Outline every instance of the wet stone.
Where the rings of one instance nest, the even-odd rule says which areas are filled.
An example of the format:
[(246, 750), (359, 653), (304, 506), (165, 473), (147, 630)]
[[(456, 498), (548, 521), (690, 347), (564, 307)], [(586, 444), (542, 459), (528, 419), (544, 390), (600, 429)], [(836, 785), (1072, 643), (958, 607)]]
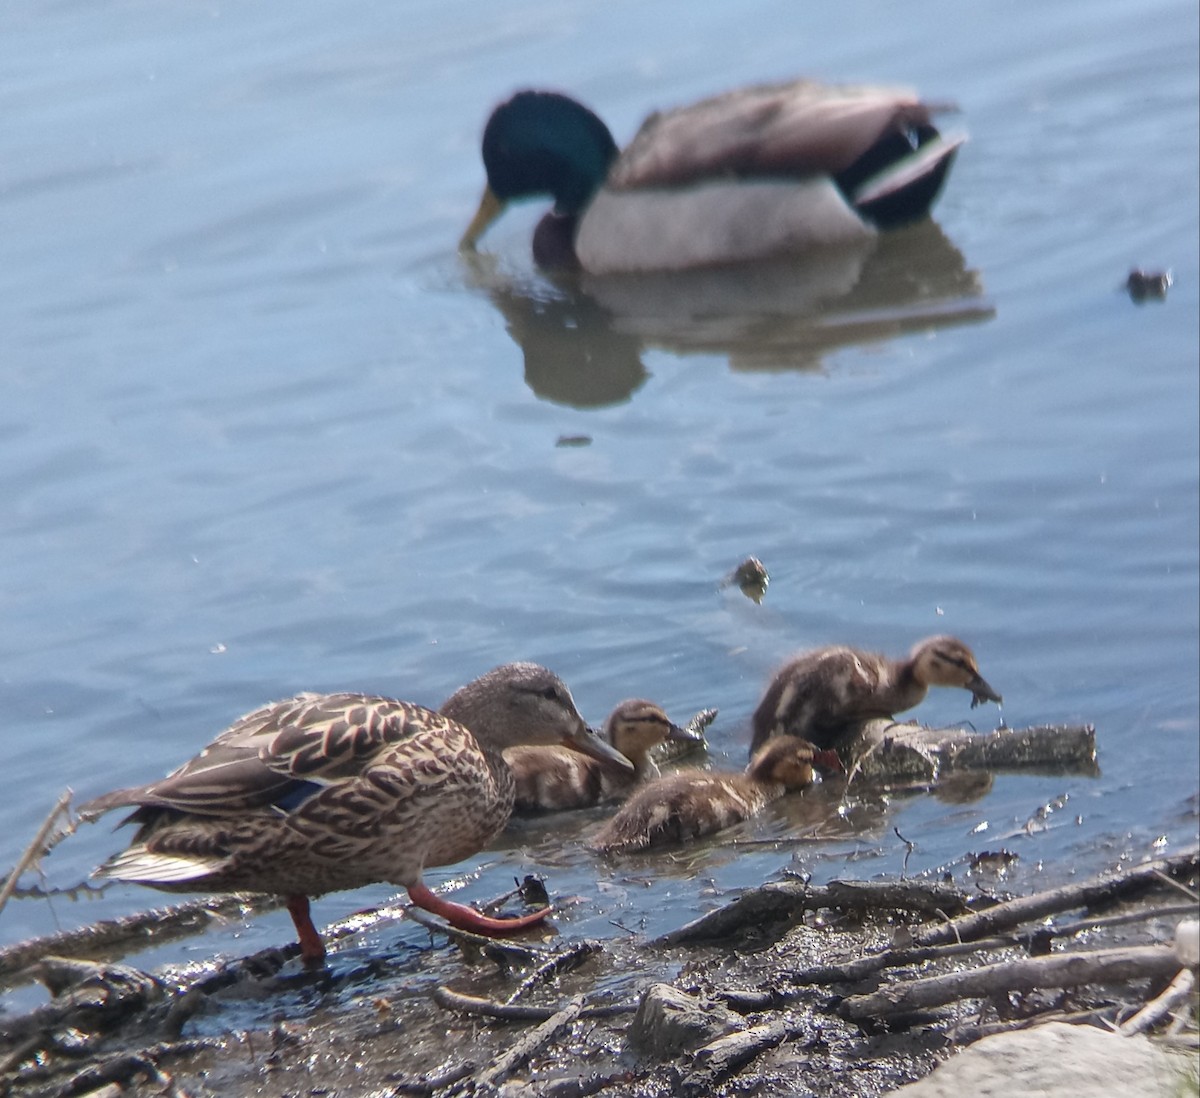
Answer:
[(643, 995), (628, 1033), (628, 1043), (648, 1058), (659, 1060), (670, 1059), (685, 1051), (695, 1049), (742, 1028), (743, 1023), (740, 1017), (722, 1005), (682, 991), (667, 984), (660, 983), (650, 986)]

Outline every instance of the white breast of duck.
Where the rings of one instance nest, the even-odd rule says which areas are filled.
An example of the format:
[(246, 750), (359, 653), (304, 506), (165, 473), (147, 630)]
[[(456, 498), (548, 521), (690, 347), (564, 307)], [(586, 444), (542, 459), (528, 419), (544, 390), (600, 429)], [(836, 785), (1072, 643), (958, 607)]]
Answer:
[(575, 238), (575, 250), (584, 269), (594, 274), (674, 270), (756, 260), (802, 251), (809, 247), (871, 240), (877, 233), (853, 211), (831, 179), (823, 177), (802, 180), (716, 181), (693, 185), (687, 189), (627, 190), (600, 189), (585, 213)]

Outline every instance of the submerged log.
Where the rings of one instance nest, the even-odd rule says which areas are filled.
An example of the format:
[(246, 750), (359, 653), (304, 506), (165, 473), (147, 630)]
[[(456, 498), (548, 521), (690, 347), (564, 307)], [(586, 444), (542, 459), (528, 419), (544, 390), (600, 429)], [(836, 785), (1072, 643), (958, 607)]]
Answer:
[(1068, 774), (1099, 776), (1094, 727), (1090, 725), (1041, 725), (1018, 729), (1003, 727), (986, 733), (957, 728), (929, 728), (916, 724), (877, 720), (866, 723), (842, 750), (843, 757), (852, 760), (851, 775), (852, 779), (882, 782), (908, 781), (934, 785), (942, 778), (967, 772), (1021, 771), (1055, 775)]

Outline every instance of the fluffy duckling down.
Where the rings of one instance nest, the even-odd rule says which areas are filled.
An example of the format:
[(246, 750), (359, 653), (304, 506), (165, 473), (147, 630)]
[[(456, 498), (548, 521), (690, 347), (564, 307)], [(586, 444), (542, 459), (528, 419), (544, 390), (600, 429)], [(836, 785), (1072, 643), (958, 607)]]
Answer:
[(897, 659), (845, 646), (829, 646), (802, 653), (780, 668), (767, 688), (753, 716), (752, 756), (771, 736), (784, 735), (803, 737), (822, 750), (840, 746), (863, 721), (880, 718), (888, 719), (921, 703), (931, 686), (960, 687), (972, 692), (972, 708), (986, 701), (1002, 702), (1001, 696), (981, 676), (975, 656), (967, 644), (952, 636), (938, 635), (919, 641), (905, 658)]
[(843, 769), (835, 752), (817, 750), (812, 744), (793, 736), (778, 736), (760, 748), (743, 774), (683, 770), (657, 779), (640, 788), (605, 825), (590, 845), (604, 853), (641, 851), (656, 846), (685, 842), (709, 835), (754, 816), (786, 793), (803, 789), (814, 782), (814, 765), (837, 772)]
[(643, 699), (628, 699), (616, 706), (604, 723), (602, 735), (613, 748), (632, 763), (632, 770), (561, 747), (523, 745), (508, 749), (503, 753), (516, 781), (515, 816), (589, 807), (625, 798), (637, 785), (659, 776), (659, 769), (650, 752), (664, 742), (694, 743), (703, 742), (703, 733), (675, 725), (657, 704)]

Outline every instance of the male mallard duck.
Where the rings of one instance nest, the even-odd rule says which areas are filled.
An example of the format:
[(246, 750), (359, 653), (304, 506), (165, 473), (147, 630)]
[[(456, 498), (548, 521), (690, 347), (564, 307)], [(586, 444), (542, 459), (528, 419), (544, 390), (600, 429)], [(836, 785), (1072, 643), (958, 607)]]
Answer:
[(962, 687), (973, 693), (972, 708), (984, 701), (1002, 702), (1001, 696), (982, 678), (974, 655), (967, 645), (952, 636), (934, 636), (916, 643), (907, 658), (898, 660), (844, 646), (829, 646), (800, 654), (778, 670), (754, 713), (751, 755), (770, 737), (782, 734), (803, 737), (821, 748), (832, 748), (857, 725), (872, 718), (889, 718), (922, 702), (930, 686)]
[(606, 719), (602, 733), (609, 744), (633, 765), (632, 772), (561, 747), (521, 746), (506, 749), (504, 755), (516, 782), (515, 814), (526, 814), (588, 807), (625, 797), (637, 784), (659, 776), (658, 766), (650, 753), (653, 748), (666, 741), (703, 741), (703, 733), (682, 728), (672, 722), (658, 705), (642, 699), (630, 699), (620, 703)]
[(173, 891), (203, 890), (267, 892), (286, 896), (305, 960), (319, 960), (326, 951), (309, 915), (309, 897), (381, 881), (405, 886), (413, 903), (464, 929), (496, 934), (519, 930), (543, 919), (549, 908), (515, 919), (495, 919), (435, 895), (420, 879), (424, 867), (454, 863), (479, 851), (506, 825), (513, 803), (514, 781), (501, 750), (517, 743), (563, 743), (627, 769), (631, 765), (587, 728), (565, 684), (549, 670), (532, 663), (501, 665), (456, 691), (437, 713), (408, 702), (360, 694), (304, 694), (263, 707), (239, 719), (195, 757), (161, 781), (108, 793), (81, 807), (80, 814), (90, 818), (120, 806), (138, 806), (128, 819), (140, 826), (129, 847), (100, 866), (97, 875)]
[(590, 845), (601, 852), (632, 852), (663, 844), (683, 842), (709, 835), (749, 818), (786, 793), (807, 787), (814, 781), (814, 764), (836, 771), (843, 769), (835, 751), (818, 751), (811, 743), (792, 736), (777, 736), (756, 753), (744, 774), (681, 770), (641, 787), (604, 826)]
[(547, 195), (555, 204), (534, 231), (533, 252), (539, 265), (600, 273), (675, 269), (759, 259), (804, 250), (815, 245), (853, 241), (926, 216), (964, 137), (943, 138), (930, 121), (935, 108), (903, 88), (825, 86), (803, 80), (731, 91), (688, 107), (650, 115), (626, 151), (620, 153), (608, 128), (594, 113), (564, 94), (522, 90), (492, 111), (481, 144), (488, 182), (480, 206), (459, 246), (471, 249), (510, 200)]

